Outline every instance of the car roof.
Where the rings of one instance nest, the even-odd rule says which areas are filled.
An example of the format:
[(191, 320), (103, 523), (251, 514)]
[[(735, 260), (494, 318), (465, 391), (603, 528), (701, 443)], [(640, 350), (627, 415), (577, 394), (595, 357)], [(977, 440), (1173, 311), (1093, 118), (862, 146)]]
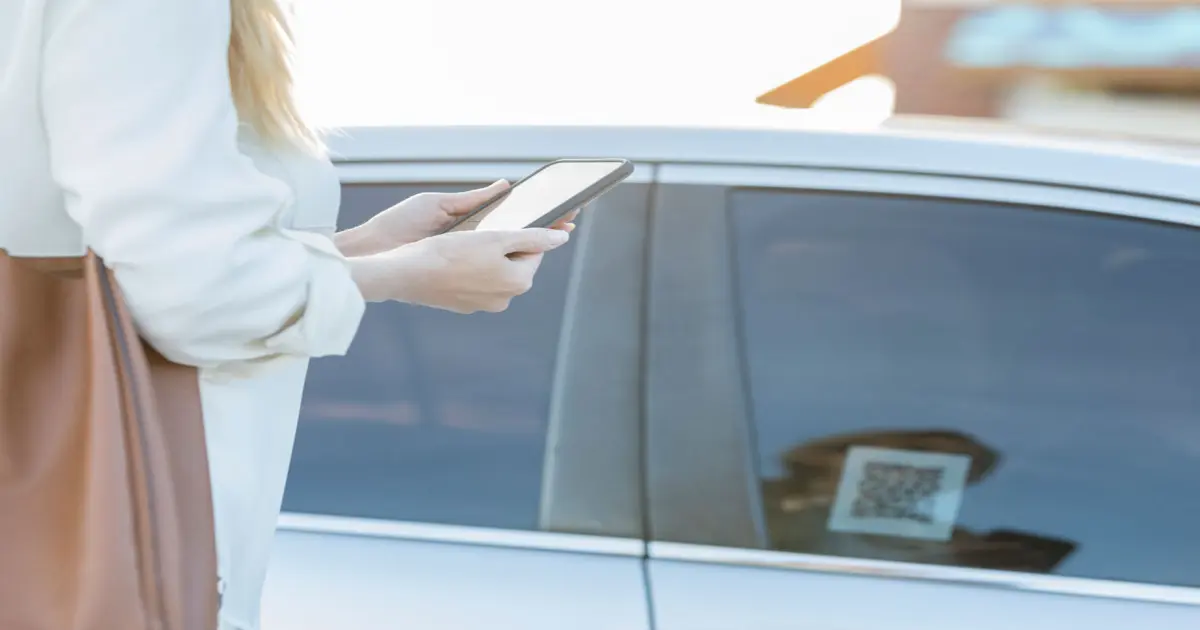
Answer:
[(1111, 130), (1062, 128), (1020, 123), (996, 119), (902, 115), (893, 117), (881, 123), (881, 128), (900, 132), (909, 131), (931, 135), (952, 134), (962, 137), (974, 137), (1004, 141), (1020, 140), (1028, 143), (1065, 145), (1083, 151), (1110, 151), (1200, 161), (1200, 145), (1193, 141), (1152, 134), (1140, 134)]
[(995, 122), (923, 117), (895, 117), (881, 123), (855, 125), (806, 115), (798, 118), (770, 117), (728, 119), (717, 124), (531, 125), (439, 125), (345, 128), (331, 138), (330, 147), (334, 160), (345, 163), (366, 162), (545, 161), (567, 157), (624, 157), (634, 162), (824, 168), (941, 175), (1065, 186), (1200, 203), (1200, 147), (1164, 140), (1045, 129)]

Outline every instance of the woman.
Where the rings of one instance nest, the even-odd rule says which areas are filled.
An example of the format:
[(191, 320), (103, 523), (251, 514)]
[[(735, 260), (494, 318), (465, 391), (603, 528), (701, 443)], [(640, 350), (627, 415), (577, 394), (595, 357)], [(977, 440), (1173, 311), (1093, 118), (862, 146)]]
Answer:
[(339, 184), (315, 134), (303, 124), (292, 101), (285, 13), (273, 0), (8, 0), (0, 4), (0, 243), (15, 256), (72, 256), (93, 248), (112, 268), (144, 337), (170, 360), (199, 367), (214, 496), (222, 594), (221, 629), (257, 628), (260, 595), (290, 456), (308, 357), (343, 354), (350, 344), (367, 301), (396, 300), (463, 312), (504, 310), (510, 299), (528, 289), (544, 252), (563, 244), (570, 228), (429, 236), (507, 184), (455, 195), (422, 194), (385, 211), (361, 227), (331, 237), (339, 202)]

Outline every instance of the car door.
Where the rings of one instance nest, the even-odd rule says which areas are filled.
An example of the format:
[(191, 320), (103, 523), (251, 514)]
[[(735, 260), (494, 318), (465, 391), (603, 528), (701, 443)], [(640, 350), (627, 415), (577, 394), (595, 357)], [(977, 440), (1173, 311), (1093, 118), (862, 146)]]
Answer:
[[(460, 315), (402, 304), (371, 304), (348, 356), (312, 362), (264, 604), (264, 627), (291, 630), (339, 628), (428, 628), (619, 629), (648, 627), (640, 487), (640, 319), (649, 185), (644, 171), (594, 204), (569, 245), (546, 256), (533, 290), (500, 314)], [(343, 182), (342, 228), (359, 224), (375, 213), (417, 192), (477, 188), (502, 177), (516, 179), (536, 166), (522, 163), (444, 163), (340, 164)]]
[(657, 629), (1018, 630), (1200, 627), (1200, 387), (1200, 291), (1200, 209), (1192, 205), (1098, 191), (956, 178), (831, 170), (664, 165), (654, 208), (647, 352), (647, 475), (651, 535), (649, 573)]

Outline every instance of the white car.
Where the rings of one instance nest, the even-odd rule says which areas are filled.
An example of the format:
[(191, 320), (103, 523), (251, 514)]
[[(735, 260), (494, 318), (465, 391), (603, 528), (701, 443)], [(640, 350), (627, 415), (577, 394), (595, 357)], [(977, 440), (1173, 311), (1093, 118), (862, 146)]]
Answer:
[(348, 227), (415, 192), (480, 186), (562, 157), (625, 157), (637, 162), (635, 175), (588, 208), (570, 245), (547, 256), (534, 289), (502, 314), (459, 315), (396, 304), (372, 306), (349, 356), (313, 362), (264, 604), (265, 630), (963, 630), (1197, 630), (1200, 618), (1200, 168), (1185, 148), (1043, 136), (1003, 129), (918, 121), (859, 131), (628, 127), (465, 127), (353, 129), (334, 143), (344, 184), (342, 222)]

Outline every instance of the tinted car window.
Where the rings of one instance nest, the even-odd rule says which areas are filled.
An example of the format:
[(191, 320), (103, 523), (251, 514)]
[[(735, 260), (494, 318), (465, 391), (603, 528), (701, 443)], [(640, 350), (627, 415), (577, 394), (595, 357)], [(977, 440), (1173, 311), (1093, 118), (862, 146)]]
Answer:
[(1182, 585), (1200, 586), (1200, 493), (1200, 289), (1200, 231), (1177, 226), (1034, 208), (918, 198), (744, 190), (731, 195), (740, 314), (767, 525), (773, 548), (799, 552)]
[[(386, 519), (525, 529), (536, 528), (554, 359), (564, 304), (572, 244), (546, 256), (533, 290), (515, 300), (505, 313), (464, 315), (394, 303), (370, 305), (348, 356), (315, 360), (310, 368), (284, 506), (287, 511)], [(342, 227), (354, 226), (409, 195), (426, 190), (462, 190), (471, 186), (422, 185), (346, 185), (343, 194)]]

